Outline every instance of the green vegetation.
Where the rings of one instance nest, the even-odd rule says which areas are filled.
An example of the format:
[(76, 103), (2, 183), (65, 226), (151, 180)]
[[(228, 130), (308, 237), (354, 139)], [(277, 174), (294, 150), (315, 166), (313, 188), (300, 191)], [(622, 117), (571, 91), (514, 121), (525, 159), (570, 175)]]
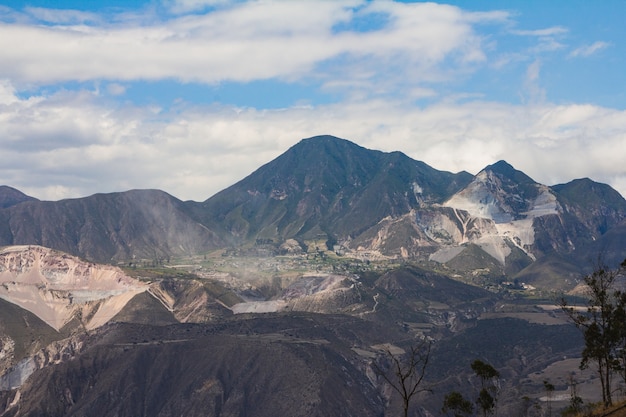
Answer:
[(442, 408), (442, 412), (447, 414), (451, 412), (454, 417), (459, 417), (468, 416), (472, 414), (474, 409), (473, 404), (470, 400), (465, 399), (462, 394), (456, 391), (453, 391), (446, 395), (444, 399), (444, 403)]
[(182, 269), (163, 267), (122, 267), (123, 271), (128, 275), (136, 279), (147, 281), (151, 281), (163, 279), (197, 279), (198, 275)]
[(481, 384), (479, 393), (476, 402), (482, 413), (486, 417), (494, 412), (496, 405), (499, 388), (498, 379), (500, 374), (494, 367), (487, 363), (480, 360), (475, 360), (471, 365), (472, 369), (479, 378)]
[(590, 274), (585, 277), (584, 281), (590, 290), (586, 311), (581, 311), (569, 306), (568, 301), (562, 298), (561, 305), (572, 321), (583, 332), (585, 347), (582, 352), (581, 369), (587, 368), (590, 363), (595, 363), (601, 384), (603, 404), (606, 408), (613, 404), (613, 392), (612, 385), (614, 372), (621, 372), (626, 382), (626, 293), (617, 288), (617, 277), (626, 270), (626, 259), (618, 269), (611, 269), (600, 265)]

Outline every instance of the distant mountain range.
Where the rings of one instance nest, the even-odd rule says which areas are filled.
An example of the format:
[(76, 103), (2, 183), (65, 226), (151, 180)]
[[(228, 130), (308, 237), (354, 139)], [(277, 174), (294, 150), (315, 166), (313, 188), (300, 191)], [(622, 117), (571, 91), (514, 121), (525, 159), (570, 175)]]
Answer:
[[(452, 173), (437, 170), (400, 152), (387, 153), (366, 149), (346, 140), (330, 136), (320, 136), (303, 140), (244, 179), (202, 202), (184, 202), (159, 190), (137, 190), (56, 201), (39, 201), (7, 186), (0, 187), (0, 245), (34, 244), (57, 249), (98, 262), (131, 262), (142, 259), (155, 260), (228, 248), (253, 252), (261, 247), (267, 253), (277, 253), (285, 242), (294, 240), (303, 247), (314, 245), (348, 256), (376, 259), (391, 258), (445, 265), (451, 272), (493, 279), (500, 277), (517, 278), (542, 286), (572, 286), (567, 280), (573, 270), (601, 255), (609, 264), (623, 260), (626, 237), (626, 200), (609, 186), (585, 178), (554, 186), (539, 184), (503, 160), (486, 167), (474, 176), (466, 172)], [(559, 285), (553, 282), (559, 271), (563, 273)]]

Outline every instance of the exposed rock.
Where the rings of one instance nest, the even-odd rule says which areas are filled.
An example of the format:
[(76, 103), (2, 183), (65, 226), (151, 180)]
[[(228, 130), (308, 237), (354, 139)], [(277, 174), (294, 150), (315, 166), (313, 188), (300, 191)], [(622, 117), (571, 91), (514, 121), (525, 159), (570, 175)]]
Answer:
[[(123, 416), (221, 416), (246, 415), (252, 417), (350, 415), (364, 417), (382, 416), (384, 408), (383, 400), (360, 368), (362, 361), (344, 340), (335, 339), (332, 345), (326, 341), (332, 334), (315, 326), (309, 331), (310, 319), (274, 319), (277, 330), (284, 327), (300, 333), (298, 338), (288, 336), (283, 331), (267, 333), (257, 326), (252, 334), (230, 334), (229, 327), (222, 330), (209, 326), (178, 326), (161, 328), (133, 325), (121, 325), (105, 328), (92, 336), (88, 347), (74, 359), (40, 369), (20, 389), (20, 397), (2, 411), (4, 416), (77, 416), (96, 415), (104, 417)], [(311, 318), (321, 324), (325, 321), (322, 317)], [(243, 321), (234, 327), (247, 324)]]
[(0, 249), (0, 297), (31, 312), (58, 331), (76, 317), (86, 329), (93, 329), (104, 324), (125, 306), (127, 302), (137, 294), (147, 290), (148, 286), (124, 274), (119, 268), (87, 262), (61, 252), (38, 246), (13, 246)]

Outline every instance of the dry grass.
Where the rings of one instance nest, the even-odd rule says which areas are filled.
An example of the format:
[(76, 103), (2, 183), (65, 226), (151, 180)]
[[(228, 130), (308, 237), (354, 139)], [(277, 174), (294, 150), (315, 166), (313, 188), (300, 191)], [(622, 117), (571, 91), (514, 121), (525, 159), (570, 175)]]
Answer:
[[(591, 417), (626, 417), (626, 401), (620, 403), (606, 409), (602, 407), (592, 412)], [(589, 414), (580, 414), (580, 417), (589, 416)]]

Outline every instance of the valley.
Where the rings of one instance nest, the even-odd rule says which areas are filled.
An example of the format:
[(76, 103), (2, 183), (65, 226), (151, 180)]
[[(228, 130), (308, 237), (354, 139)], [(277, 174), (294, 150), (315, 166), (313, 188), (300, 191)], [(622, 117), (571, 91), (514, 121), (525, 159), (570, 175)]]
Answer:
[[(27, 398), (40, 379), (54, 377), (50, 372), (79, 372), (65, 367), (81, 365), (80, 373), (92, 377), (105, 369), (91, 369), (83, 357), (104, 349), (121, 361), (129, 361), (134, 354), (147, 355), (149, 349), (157, 349), (163, 355), (172, 350), (198, 349), (198, 343), (209, 343), (204, 335), (211, 334), (211, 353), (216, 344), (228, 343), (229, 350), (250, 344), (255, 348), (297, 346), (308, 351), (330, 350), (351, 363), (353, 378), (367, 377), (374, 386), (369, 363), (380, 354), (381, 346), (394, 346), (400, 353), (413, 341), (425, 337), (433, 341), (432, 369), (427, 382), (437, 388), (419, 400), (425, 410), (436, 408), (446, 392), (463, 385), (461, 375), (470, 378), (468, 363), (476, 357), (488, 357), (505, 375), (502, 407), (518, 407), (518, 396), (528, 396), (541, 405), (542, 386), (537, 375), (559, 382), (568, 376), (554, 371), (563, 357), (577, 357), (581, 347), (580, 336), (559, 311), (547, 307), (555, 302), (550, 294), (531, 290), (491, 286), (487, 290), (447, 278), (432, 269), (437, 263), (414, 265), (403, 262), (352, 258), (310, 245), (312, 251), (295, 255), (269, 256), (231, 256), (228, 251), (218, 251), (187, 257), (172, 258), (170, 264), (152, 265), (147, 259), (124, 265), (116, 282), (135, 282), (134, 287), (144, 289), (139, 293), (129, 288), (127, 300), (110, 317), (108, 324), (88, 321), (79, 313), (89, 305), (98, 310), (107, 311), (107, 306), (93, 307), (93, 298), (73, 301), (62, 310), (73, 317), (57, 336), (57, 348), (40, 346), (34, 356), (20, 376), (11, 371), (17, 363), (4, 365), (10, 371), (1, 378), (19, 399), (12, 398), (22, 411), (32, 409), (25, 415), (58, 415), (92, 400), (80, 393), (79, 382), (57, 382), (70, 385), (71, 400), (46, 414)], [(80, 262), (59, 252), (50, 252), (38, 247), (13, 249), (27, 251), (26, 259), (47, 254), (49, 269), (40, 277), (51, 276), (62, 282), (69, 271), (82, 270)], [(505, 328), (515, 338), (507, 348), (496, 342), (485, 342), (488, 337), (501, 338)], [(159, 385), (153, 389), (171, 401), (184, 394)], [(22, 307), (47, 322), (43, 301), (35, 310), (22, 302)], [(593, 375), (579, 374), (578, 384), (593, 384)], [(232, 400), (241, 408), (241, 403), (222, 393), (219, 408)], [(206, 407), (213, 397), (208, 395), (193, 407)], [(226, 390), (225, 382), (216, 374), (214, 383)], [(178, 359), (163, 356), (159, 367)], [(290, 377), (284, 380), (294, 389), (299, 382)], [(104, 284), (94, 279), (91, 294)], [(31, 283), (37, 274), (31, 270), (26, 276)], [(15, 266), (15, 252), (5, 249)], [(385, 401), (381, 396), (377, 408), (382, 411)], [(103, 299), (112, 299), (113, 294), (102, 294)], [(33, 394), (39, 404), (42, 393)], [(88, 279), (82, 289), (91, 288)], [(10, 416), (14, 406), (4, 412)], [(228, 360), (216, 355), (213, 360)], [(20, 333), (12, 335), (20, 341)], [(93, 386), (103, 389), (100, 382)], [(444, 359), (454, 357), (454, 362)]]

